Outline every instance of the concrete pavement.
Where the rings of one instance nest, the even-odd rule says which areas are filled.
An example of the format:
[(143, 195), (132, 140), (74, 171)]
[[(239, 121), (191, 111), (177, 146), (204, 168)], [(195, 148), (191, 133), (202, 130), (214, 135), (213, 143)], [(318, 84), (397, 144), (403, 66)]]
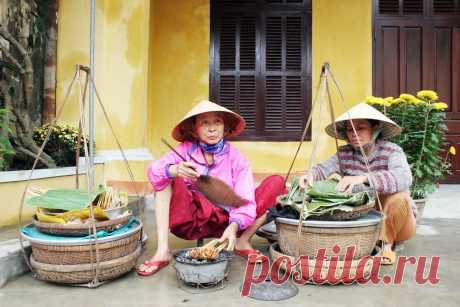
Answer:
[[(0, 290), (0, 306), (106, 306), (242, 306), (265, 306), (289, 304), (291, 306), (372, 306), (460, 306), (460, 292), (457, 287), (460, 283), (460, 250), (459, 246), (460, 228), (460, 207), (458, 203), (460, 192), (460, 185), (442, 185), (440, 189), (430, 198), (424, 213), (424, 218), (418, 228), (416, 237), (405, 244), (399, 255), (428, 256), (440, 255), (441, 259), (438, 275), (440, 282), (435, 285), (418, 285), (415, 281), (415, 267), (408, 265), (404, 275), (404, 282), (399, 285), (386, 285), (382, 283), (376, 285), (322, 286), (310, 285), (300, 286), (298, 295), (286, 301), (272, 302), (258, 301), (240, 296), (240, 288), (242, 284), (245, 262), (237, 256), (232, 260), (229, 280), (224, 289), (216, 291), (204, 291), (200, 294), (192, 294), (179, 288), (172, 264), (154, 276), (147, 278), (140, 278), (132, 272), (117, 280), (96, 289), (60, 286), (34, 280), (29, 273), (12, 281)], [(153, 211), (147, 211), (146, 229), (150, 236), (146, 249), (140, 261), (146, 259), (154, 252), (155, 244), (154, 240)], [(193, 246), (194, 242), (180, 240), (171, 235), (172, 249)], [(253, 243), (259, 249), (267, 252), (268, 244), (266, 240), (257, 237)], [(385, 274), (392, 274), (394, 267), (384, 267), (381, 271)]]

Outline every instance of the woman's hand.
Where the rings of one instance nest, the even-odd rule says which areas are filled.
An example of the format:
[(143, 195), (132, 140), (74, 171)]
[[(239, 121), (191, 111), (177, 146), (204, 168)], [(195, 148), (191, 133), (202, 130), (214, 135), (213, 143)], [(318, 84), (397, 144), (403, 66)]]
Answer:
[(170, 166), (169, 169), (170, 174), (175, 177), (178, 176), (184, 178), (193, 180), (198, 178), (201, 175), (197, 172), (196, 167), (196, 165), (190, 162), (186, 162), (182, 161), (180, 163), (173, 165)]
[(331, 180), (336, 180), (338, 183), (342, 178), (342, 176), (340, 174), (336, 173), (333, 173), (326, 179)]
[(226, 249), (228, 251), (233, 251), (235, 246), (236, 241), (236, 237), (238, 229), (238, 224), (233, 222), (234, 223), (229, 224), (222, 235), (219, 240), (219, 244), (225, 241), (226, 240), (228, 240), (228, 245)]
[(345, 176), (338, 182), (337, 187), (336, 186), (337, 191), (342, 192), (349, 194), (351, 194), (354, 186), (357, 185), (366, 183), (368, 180), (367, 176), (363, 175), (359, 176)]
[(304, 189), (308, 186), (312, 186), (311, 185), (313, 182), (313, 176), (309, 173), (307, 172), (299, 178), (299, 184), (300, 188)]

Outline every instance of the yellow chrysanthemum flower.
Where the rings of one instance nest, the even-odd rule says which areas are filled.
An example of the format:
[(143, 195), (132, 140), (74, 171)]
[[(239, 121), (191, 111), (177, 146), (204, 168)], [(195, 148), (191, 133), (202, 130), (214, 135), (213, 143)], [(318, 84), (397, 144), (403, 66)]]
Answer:
[(415, 98), (416, 99), (413, 99), (409, 102), (414, 105), (418, 105), (426, 103), (425, 101)]
[(454, 146), (450, 146), (449, 151), (450, 154), (455, 156), (456, 154), (456, 148)]
[(390, 96), (385, 98), (384, 97), (384, 101), (387, 103), (384, 105), (389, 106), (393, 104), (394, 97)]
[(406, 100), (404, 100), (400, 98), (395, 98), (397, 99), (393, 99), (392, 103), (393, 105), (397, 105), (405, 101)]
[(410, 94), (404, 93), (399, 96), (399, 98), (400, 98), (404, 100), (409, 103), (417, 99), (416, 97)]
[(439, 110), (443, 110), (449, 107), (448, 106), (446, 103), (442, 102), (436, 102), (438, 103), (433, 103), (432, 105), (434, 109)]
[(365, 99), (366, 103), (371, 104), (378, 104), (379, 102), (379, 98), (374, 96), (367, 96)]
[(422, 90), (418, 92), (417, 93), (417, 97), (424, 99), (426, 99), (430, 101), (437, 101), (439, 97), (438, 98), (438, 94), (434, 91), (430, 90)]
[(372, 96), (369, 96), (365, 97), (365, 102), (368, 103), (372, 103), (372, 100), (376, 97)]
[(375, 105), (384, 105), (385, 101), (383, 98), (371, 96), (369, 96), (365, 99), (368, 104)]

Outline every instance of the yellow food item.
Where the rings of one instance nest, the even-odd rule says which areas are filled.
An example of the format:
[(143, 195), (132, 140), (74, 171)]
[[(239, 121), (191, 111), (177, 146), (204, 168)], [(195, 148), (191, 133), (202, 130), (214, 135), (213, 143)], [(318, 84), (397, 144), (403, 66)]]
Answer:
[(39, 208), (37, 208), (36, 215), (38, 220), (42, 222), (51, 223), (65, 224), (67, 222), (63, 218), (55, 216), (53, 216), (42, 213), (42, 210)]
[[(71, 211), (64, 213), (63, 213), (62, 217), (67, 221), (74, 220), (72, 219), (79, 218), (83, 220), (88, 219), (90, 216), (90, 212), (89, 208), (84, 208), (86, 209), (75, 211)], [(109, 218), (104, 210), (98, 207), (93, 207), (93, 213), (96, 220), (108, 220)]]
[[(96, 220), (109, 220), (109, 218), (105, 211), (99, 207), (93, 207), (93, 213)], [(81, 215), (80, 218), (82, 219), (86, 219), (90, 217), (90, 212), (89, 208), (86, 208), (81, 211)]]
[(189, 251), (188, 253), (188, 257), (191, 258), (202, 260), (213, 260), (217, 258), (220, 251), (216, 248), (212, 247), (210, 248), (195, 248)]
[[(90, 212), (89, 207), (81, 210), (75, 210), (55, 215), (51, 215), (45, 214), (41, 208), (37, 208), (36, 215), (38, 220), (42, 222), (64, 224), (78, 219), (83, 220), (90, 218)], [(104, 210), (98, 207), (93, 207), (93, 213), (96, 220), (100, 221), (109, 220), (108, 216)]]

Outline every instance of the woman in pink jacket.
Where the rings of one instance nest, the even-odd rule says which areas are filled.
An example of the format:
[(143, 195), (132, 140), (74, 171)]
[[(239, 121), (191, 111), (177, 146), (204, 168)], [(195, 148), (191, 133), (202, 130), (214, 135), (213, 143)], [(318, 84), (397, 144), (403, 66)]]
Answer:
[[(286, 193), (282, 176), (269, 176), (255, 189), (249, 161), (225, 139), (236, 136), (244, 130), (245, 122), (241, 116), (223, 107), (209, 101), (201, 101), (188, 113), (172, 131), (173, 138), (181, 143), (175, 150), (188, 161), (183, 161), (177, 154), (171, 151), (152, 164), (148, 170), (148, 177), (156, 193), (155, 201), (158, 245), (155, 255), (138, 268), (138, 274), (144, 276), (152, 275), (169, 264), (172, 257), (168, 242), (168, 229), (178, 237), (191, 240), (210, 237), (216, 237), (223, 241), (228, 240), (228, 249), (244, 257), (260, 252), (253, 249), (249, 241), (258, 228), (265, 223), (267, 210), (275, 204), (277, 195)], [(214, 203), (207, 199), (197, 188), (194, 183), (200, 175), (208, 175), (219, 178), (229, 186), (242, 198), (246, 200), (246, 204), (240, 207), (232, 207)]]

